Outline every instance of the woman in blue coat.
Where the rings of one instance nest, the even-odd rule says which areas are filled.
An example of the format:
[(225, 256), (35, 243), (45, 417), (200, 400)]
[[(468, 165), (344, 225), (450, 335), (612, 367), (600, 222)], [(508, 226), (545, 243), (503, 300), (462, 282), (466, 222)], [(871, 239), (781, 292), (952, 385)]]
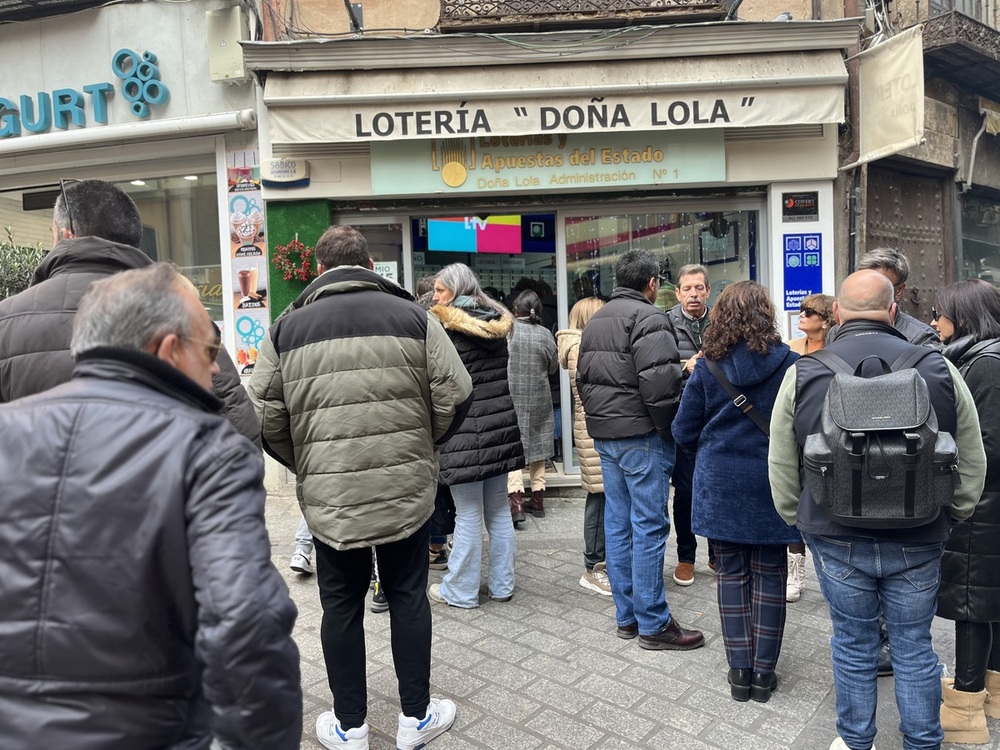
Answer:
[(717, 563), (717, 594), (733, 699), (766, 702), (778, 683), (774, 670), (779, 655), (785, 621), (787, 564), (785, 545), (800, 541), (799, 533), (783, 521), (774, 509), (768, 478), (768, 438), (753, 420), (736, 405), (710, 370), (706, 360), (715, 361), (732, 384), (768, 422), (784, 372), (798, 359), (778, 334), (774, 307), (766, 289), (752, 280), (726, 286), (711, 310), (710, 324), (704, 333), (703, 352), (686, 386), (672, 430), (677, 445), (697, 454), (693, 485), (692, 530), (712, 541)]

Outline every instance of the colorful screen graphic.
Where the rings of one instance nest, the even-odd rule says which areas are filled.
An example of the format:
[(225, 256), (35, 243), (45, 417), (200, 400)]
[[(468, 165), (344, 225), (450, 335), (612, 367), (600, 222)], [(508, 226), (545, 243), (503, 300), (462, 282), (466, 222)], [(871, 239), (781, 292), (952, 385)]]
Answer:
[(484, 218), (472, 217), (439, 218), (429, 219), (427, 223), (428, 250), (473, 253), (494, 253), (517, 254), (522, 253), (521, 240), (521, 215), (494, 215)]

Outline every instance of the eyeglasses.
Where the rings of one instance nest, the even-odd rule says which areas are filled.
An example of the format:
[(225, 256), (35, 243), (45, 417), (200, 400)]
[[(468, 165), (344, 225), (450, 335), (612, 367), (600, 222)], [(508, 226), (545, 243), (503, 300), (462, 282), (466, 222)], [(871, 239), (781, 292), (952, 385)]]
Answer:
[(66, 214), (69, 230), (71, 234), (76, 235), (73, 223), (71, 210), (66, 190), (66, 183), (76, 183), (81, 182), (81, 180), (75, 179), (60, 179), (60, 189), (63, 202), (63, 207)]
[(940, 312), (937, 307), (932, 307), (931, 311), (932, 321), (937, 322), (941, 316)]
[(212, 361), (217, 359), (223, 348), (223, 344), (221, 340), (217, 340), (212, 343), (207, 342), (187, 336), (180, 336), (180, 338), (191, 343), (203, 345), (209, 354)]
[(800, 308), (800, 314), (808, 317), (817, 316), (821, 316), (820, 312), (816, 310), (808, 308)]

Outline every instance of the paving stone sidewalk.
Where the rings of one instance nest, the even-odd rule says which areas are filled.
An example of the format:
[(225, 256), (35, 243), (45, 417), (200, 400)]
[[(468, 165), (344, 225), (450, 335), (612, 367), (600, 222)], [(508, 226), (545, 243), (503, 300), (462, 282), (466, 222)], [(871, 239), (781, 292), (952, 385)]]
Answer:
[[(707, 553), (700, 539), (695, 585), (680, 588), (670, 580), (677, 554), (670, 537), (665, 571), (668, 604), (681, 623), (704, 631), (707, 645), (692, 652), (652, 652), (616, 637), (612, 600), (587, 591), (577, 584), (583, 571), (582, 542), (583, 493), (577, 489), (553, 490), (545, 519), (529, 518), (517, 532), (516, 589), (511, 603), (492, 603), (483, 592), (479, 609), (465, 611), (433, 603), (432, 694), (455, 699), (459, 710), (454, 728), (431, 744), (434, 750), (490, 749), (495, 750), (622, 750), (629, 748), (680, 750), (826, 750), (836, 735), (827, 610), (808, 559), (804, 597), (789, 608), (782, 652), (777, 669), (780, 685), (768, 704), (734, 702), (729, 696), (714, 579), (707, 566)], [(294, 635), (301, 651), (305, 726), (302, 749), (323, 750), (314, 733), (316, 716), (332, 707), (319, 634), (321, 611), (315, 577), (300, 577), (287, 568), (299, 514), (292, 487), (268, 497), (267, 518), (275, 564), (285, 577), (300, 613)], [(371, 750), (393, 749), (399, 706), (390, 648), (388, 614), (365, 613)], [(879, 679), (878, 750), (902, 749), (891, 678)], [(935, 645), (944, 664), (954, 663), (953, 623), (935, 620)], [(990, 720), (993, 743), (985, 748), (1000, 749), (1000, 721)], [(430, 570), (430, 582), (439, 582), (445, 573)]]

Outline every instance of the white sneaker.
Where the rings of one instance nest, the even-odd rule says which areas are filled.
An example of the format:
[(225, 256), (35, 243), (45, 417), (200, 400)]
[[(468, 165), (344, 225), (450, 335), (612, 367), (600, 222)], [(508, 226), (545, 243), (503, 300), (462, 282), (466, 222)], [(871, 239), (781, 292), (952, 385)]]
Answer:
[(579, 582), (579, 586), (602, 595), (611, 596), (612, 594), (611, 588), (605, 567), (605, 563), (601, 562), (594, 565), (592, 570), (585, 569), (584, 573)]
[(323, 712), (317, 719), (316, 726), (317, 738), (324, 747), (333, 750), (369, 750), (369, 726), (366, 722), (360, 727), (353, 728), (345, 732), (341, 727), (333, 711)]
[(396, 742), (398, 750), (418, 750), (451, 727), (455, 719), (456, 711), (456, 705), (452, 700), (431, 698), (427, 710), (426, 716), (422, 719), (417, 719), (400, 714)]
[[(831, 745), (829, 750), (850, 750), (849, 746), (845, 743), (843, 739), (838, 736)], [(874, 744), (871, 748), (871, 750), (875, 750)]]
[(786, 602), (795, 602), (800, 599), (802, 590), (804, 586), (805, 564), (805, 553), (787, 553), (787, 563), (788, 571), (786, 589)]
[(307, 576), (312, 575), (314, 571), (312, 564), (308, 555), (300, 550), (296, 550), (291, 558), (289, 566), (293, 571)]

